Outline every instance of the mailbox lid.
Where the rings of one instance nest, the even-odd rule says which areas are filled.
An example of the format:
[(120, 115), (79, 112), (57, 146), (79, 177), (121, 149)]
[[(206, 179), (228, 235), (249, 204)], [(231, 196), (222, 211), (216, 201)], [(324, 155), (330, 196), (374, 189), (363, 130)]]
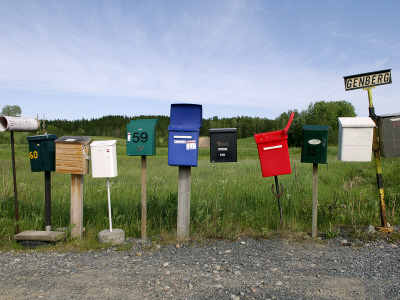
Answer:
[(339, 125), (343, 128), (374, 128), (376, 125), (374, 121), (369, 117), (340, 117), (338, 118), (339, 122)]
[(94, 141), (89, 145), (92, 147), (104, 147), (116, 145), (117, 140), (105, 140), (103, 141)]
[(209, 129), (210, 134), (215, 133), (235, 133), (237, 132), (237, 128), (212, 128), (214, 129)]
[(202, 105), (194, 104), (171, 104), (170, 119), (170, 124), (168, 128), (170, 130), (183, 130), (181, 131), (190, 130), (198, 130), (202, 125)]
[(287, 140), (288, 136), (287, 137), (287, 132), (283, 130), (278, 130), (280, 131), (276, 131), (264, 133), (254, 134), (256, 143), (259, 144), (261, 144), (275, 142), (283, 140)]
[(86, 145), (90, 143), (91, 139), (90, 137), (80, 136), (64, 136), (55, 140), (56, 143), (62, 143), (79, 144)]
[(330, 127), (326, 125), (305, 125), (302, 127), (303, 131), (302, 149), (301, 156), (301, 162), (305, 163), (309, 163), (326, 164), (327, 158), (328, 134)]
[(57, 138), (57, 136), (53, 134), (43, 135), (31, 136), (27, 137), (29, 145), (29, 154), (31, 166), (31, 172), (38, 172), (55, 171), (55, 142), (54, 142)]

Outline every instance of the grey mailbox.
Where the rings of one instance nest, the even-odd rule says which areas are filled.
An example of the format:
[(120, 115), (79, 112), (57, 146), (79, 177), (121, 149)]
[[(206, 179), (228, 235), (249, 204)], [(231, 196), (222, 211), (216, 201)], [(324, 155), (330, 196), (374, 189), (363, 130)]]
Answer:
[(378, 124), (380, 151), (381, 156), (388, 158), (400, 156), (400, 112), (395, 114), (389, 114), (385, 115), (377, 116)]

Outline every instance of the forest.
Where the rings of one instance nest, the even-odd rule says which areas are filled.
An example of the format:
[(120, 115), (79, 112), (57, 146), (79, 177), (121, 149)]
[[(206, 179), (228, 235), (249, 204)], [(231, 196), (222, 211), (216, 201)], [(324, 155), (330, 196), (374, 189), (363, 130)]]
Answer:
[[(168, 140), (168, 126), (170, 121), (168, 116), (131, 116), (110, 115), (99, 118), (74, 120), (45, 120), (47, 133), (55, 134), (60, 137), (65, 135), (88, 136), (109, 136), (113, 137), (126, 138), (126, 126), (131, 120), (138, 119), (157, 119), (159, 120), (156, 126), (157, 146), (167, 146)], [(338, 117), (356, 117), (355, 110), (352, 104), (346, 101), (318, 101), (309, 105), (307, 109), (300, 112), (296, 110), (293, 111), (295, 115), (291, 126), (288, 132), (288, 142), (291, 147), (296, 147), (301, 146), (302, 130), (302, 125), (326, 125), (330, 126), (329, 137), (329, 144), (337, 144), (338, 134)], [(200, 132), (200, 136), (209, 136), (209, 129), (214, 128), (237, 128), (237, 138), (244, 138), (252, 136), (256, 133), (267, 132), (283, 129), (286, 125), (292, 112), (291, 110), (284, 112), (274, 119), (256, 117), (240, 116), (228, 118), (219, 118), (216, 116), (202, 120), (202, 126)]]

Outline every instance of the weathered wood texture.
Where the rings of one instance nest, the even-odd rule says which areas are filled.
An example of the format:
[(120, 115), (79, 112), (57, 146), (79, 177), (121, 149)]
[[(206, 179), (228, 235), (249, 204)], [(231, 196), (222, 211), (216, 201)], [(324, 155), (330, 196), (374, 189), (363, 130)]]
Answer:
[(89, 174), (89, 162), (88, 158), (89, 146), (90, 138), (87, 139), (78, 141), (79, 142), (70, 142), (55, 140), (56, 148), (56, 172), (60, 173), (77, 174)]

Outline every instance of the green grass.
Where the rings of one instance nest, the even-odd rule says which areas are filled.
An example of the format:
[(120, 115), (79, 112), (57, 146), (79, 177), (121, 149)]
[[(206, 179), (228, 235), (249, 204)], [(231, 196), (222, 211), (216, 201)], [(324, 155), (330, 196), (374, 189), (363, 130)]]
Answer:
[[(238, 163), (209, 163), (209, 149), (200, 149), (198, 167), (192, 168), (191, 187), (191, 237), (201, 238), (233, 238), (241, 235), (256, 236), (267, 236), (271, 233), (281, 230), (277, 199), (270, 193), (274, 178), (262, 178), (256, 144), (254, 138), (238, 139)], [(337, 161), (337, 147), (333, 146), (328, 149), (328, 165), (319, 165), (318, 229), (328, 233), (338, 226), (360, 227), (370, 224), (380, 226), (380, 215), (374, 161), (363, 163), (345, 163)], [(174, 236), (176, 230), (178, 167), (168, 166), (168, 148), (157, 148), (157, 155), (147, 157), (147, 236)], [(141, 192), (140, 157), (126, 156), (125, 140), (117, 139), (118, 177), (110, 178), (113, 227), (125, 230), (127, 237), (140, 237), (141, 225)], [(300, 160), (301, 148), (291, 148), (290, 153), (293, 174), (278, 176), (284, 187), (284, 193), (281, 199), (286, 230), (293, 232), (310, 232), (312, 212), (312, 164), (302, 164)], [(44, 230), (44, 173), (34, 173), (30, 171), (27, 137), (16, 140), (16, 164), (20, 220), (19, 225), (21, 230)], [(83, 239), (88, 241), (83, 248), (96, 248), (96, 233), (108, 227), (107, 188), (105, 179), (93, 177), (89, 174), (84, 176), (84, 225), (86, 232)], [(15, 228), (14, 211), (14, 198), (10, 143), (4, 142), (0, 146), (0, 247), (8, 247), (12, 241)], [(52, 227), (56, 228), (68, 226), (70, 217), (70, 195), (71, 175), (52, 172)], [(398, 159), (382, 159), (382, 164), (388, 220), (390, 224), (398, 224), (400, 206), (398, 184), (400, 180)], [(91, 140), (116, 138), (95, 137)]]

